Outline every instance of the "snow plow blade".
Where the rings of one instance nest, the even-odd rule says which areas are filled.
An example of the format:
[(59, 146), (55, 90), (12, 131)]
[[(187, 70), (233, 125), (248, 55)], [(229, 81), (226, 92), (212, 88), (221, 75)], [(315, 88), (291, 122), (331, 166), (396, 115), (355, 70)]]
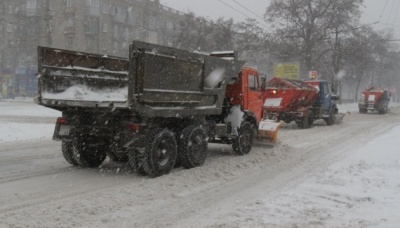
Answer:
[(335, 122), (336, 124), (340, 124), (346, 114), (350, 114), (350, 112), (345, 112), (347, 113), (340, 113), (336, 114), (335, 118)]
[(277, 122), (273, 120), (270, 120), (266, 119), (268, 120), (263, 120), (259, 123), (259, 127), (257, 136), (255, 141), (255, 145), (258, 146), (272, 146), (276, 144), (279, 129), (283, 124), (283, 122)]

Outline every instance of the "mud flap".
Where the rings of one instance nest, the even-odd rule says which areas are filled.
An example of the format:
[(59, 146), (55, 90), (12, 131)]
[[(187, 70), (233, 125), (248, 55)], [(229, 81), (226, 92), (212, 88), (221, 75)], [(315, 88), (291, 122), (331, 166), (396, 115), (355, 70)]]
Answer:
[(276, 144), (279, 128), (283, 125), (284, 121), (278, 122), (277, 122), (273, 120), (265, 119), (267, 120), (263, 120), (259, 123), (259, 127), (257, 136), (255, 141), (255, 145), (266, 146), (272, 146)]

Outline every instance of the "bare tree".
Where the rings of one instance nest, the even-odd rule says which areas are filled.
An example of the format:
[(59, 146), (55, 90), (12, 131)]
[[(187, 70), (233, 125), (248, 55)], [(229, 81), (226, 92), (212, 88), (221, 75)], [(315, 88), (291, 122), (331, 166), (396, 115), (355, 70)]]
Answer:
[[(315, 70), (324, 56), (335, 51), (335, 58), (337, 63), (340, 61), (338, 49), (339, 41), (339, 34), (345, 32), (347, 28), (357, 21), (359, 10), (363, 0), (343, 0), (339, 1), (323, 0), (307, 0), (303, 1), (295, 0), (272, 0), (270, 5), (267, 9), (265, 16), (266, 20), (274, 26), (274, 34), (271, 40), (270, 50), (284, 60), (296, 58), (303, 64), (303, 69), (306, 73), (311, 70)], [(328, 42), (331, 38), (334, 33), (336, 38), (332, 49)]]

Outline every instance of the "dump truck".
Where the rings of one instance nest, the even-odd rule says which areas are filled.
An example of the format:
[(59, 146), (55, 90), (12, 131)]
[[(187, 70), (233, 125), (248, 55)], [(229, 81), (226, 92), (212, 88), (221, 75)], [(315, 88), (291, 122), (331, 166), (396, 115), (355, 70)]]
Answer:
[(334, 100), (338, 100), (338, 96), (330, 94), (328, 82), (324, 80), (317, 80), (307, 81), (287, 79), (274, 77), (266, 83), (264, 98), (264, 118), (270, 120), (281, 121), (288, 123), (295, 121), (299, 128), (307, 128), (311, 127), (314, 121), (318, 119), (324, 119), (327, 125), (333, 125), (335, 121), (344, 117), (339, 112)]
[(362, 92), (362, 96), (361, 100), (358, 105), (359, 105), (359, 112), (362, 113), (366, 113), (369, 111), (375, 111), (379, 113), (380, 114), (385, 114), (387, 113), (389, 109), (388, 107), (390, 100), (391, 95), (389, 91), (385, 89), (379, 89), (372, 87)]
[[(234, 52), (216, 52), (208, 55), (137, 41), (133, 41), (129, 48), (129, 59), (38, 46), (39, 94), (35, 99), (36, 103), (62, 112), (62, 116), (57, 119), (53, 139), (62, 141), (62, 153), (66, 161), (72, 165), (83, 167), (99, 167), (108, 155), (114, 161), (127, 161), (130, 167), (140, 174), (156, 177), (169, 173), (178, 164), (185, 168), (192, 168), (203, 165), (208, 154), (208, 142), (217, 143), (232, 144), (233, 150), (238, 156), (249, 153), (253, 145), (253, 140), (258, 131), (258, 127), (262, 120), (263, 104), (260, 77), (257, 70), (243, 66), (244, 62), (238, 60)], [(265, 130), (263, 135), (271, 141), (276, 140), (277, 128)]]

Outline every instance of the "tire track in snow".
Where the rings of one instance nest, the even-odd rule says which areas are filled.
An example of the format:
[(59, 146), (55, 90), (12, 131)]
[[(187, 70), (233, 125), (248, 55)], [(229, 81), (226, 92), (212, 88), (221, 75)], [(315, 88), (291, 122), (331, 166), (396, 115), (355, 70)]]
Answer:
[[(133, 224), (136, 226), (148, 225), (146, 226), (170, 226), (181, 225), (178, 221), (183, 221), (203, 213), (206, 214), (209, 208), (220, 207), (217, 205), (224, 205), (227, 211), (241, 203), (245, 205), (256, 198), (259, 193), (259, 189), (265, 189), (265, 194), (273, 193), (297, 183), (315, 170), (328, 165), (341, 158), (343, 154), (348, 153), (369, 140), (373, 135), (382, 133), (394, 127), (392, 122), (387, 122), (382, 121), (382, 123), (374, 125), (365, 129), (364, 125), (350, 124), (344, 129), (335, 130), (333, 134), (328, 137), (332, 140), (322, 142), (313, 138), (314, 134), (303, 136), (303, 141), (308, 139), (314, 142), (304, 148), (292, 148), (296, 155), (283, 162), (252, 173), (252, 174), (218, 186), (214, 186), (210, 189), (197, 193), (193, 196), (181, 198), (174, 202), (169, 201), (164, 204), (157, 207), (149, 207), (139, 211), (139, 215), (135, 215), (133, 219), (128, 219), (122, 222), (116, 222), (111, 225), (121, 227), (128, 227)], [(349, 147), (349, 142), (356, 142), (358, 143)], [(182, 228), (189, 224), (195, 224), (190, 222), (181, 226)], [(319, 128), (315, 134), (320, 134)], [(195, 219), (195, 221), (201, 221), (201, 219)], [(331, 126), (325, 129), (330, 130)], [(203, 219), (208, 217), (205, 215)]]

